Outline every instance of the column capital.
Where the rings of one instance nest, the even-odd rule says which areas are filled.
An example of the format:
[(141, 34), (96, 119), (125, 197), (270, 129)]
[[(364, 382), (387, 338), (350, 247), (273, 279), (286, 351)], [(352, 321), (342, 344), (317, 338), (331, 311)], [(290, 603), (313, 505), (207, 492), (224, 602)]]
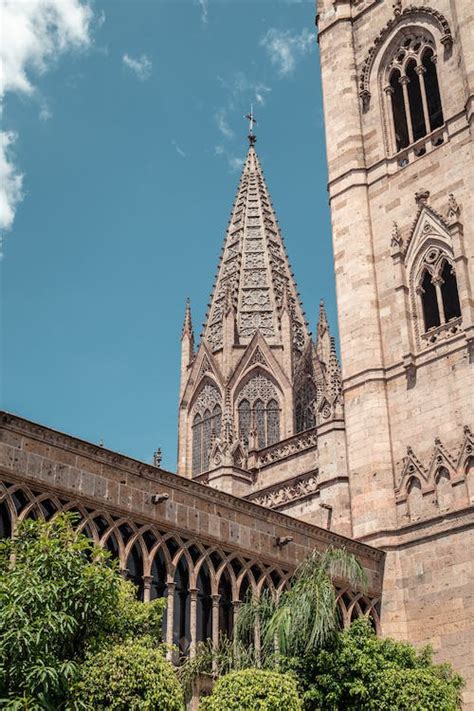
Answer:
[(199, 594), (199, 589), (197, 588), (189, 588), (189, 592), (191, 600), (193, 601), (197, 600), (198, 592)]
[(403, 86), (407, 86), (410, 81), (410, 79), (405, 75), (404, 75), (400, 77), (398, 81)]
[(415, 72), (419, 75), (427, 73), (426, 72), (426, 68), (422, 65), (417, 65), (415, 68)]
[(151, 575), (144, 575), (143, 577), (144, 585), (145, 589), (150, 589), (153, 581), (153, 576)]
[(168, 590), (168, 592), (172, 591), (173, 593), (176, 588), (176, 584), (177, 585), (175, 581), (168, 581), (166, 584), (166, 586)]
[(212, 601), (218, 604), (220, 602), (221, 596), (220, 594), (212, 594), (211, 597)]
[(387, 95), (391, 96), (393, 95), (395, 91), (393, 87), (390, 85), (386, 85), (383, 90), (386, 94)]

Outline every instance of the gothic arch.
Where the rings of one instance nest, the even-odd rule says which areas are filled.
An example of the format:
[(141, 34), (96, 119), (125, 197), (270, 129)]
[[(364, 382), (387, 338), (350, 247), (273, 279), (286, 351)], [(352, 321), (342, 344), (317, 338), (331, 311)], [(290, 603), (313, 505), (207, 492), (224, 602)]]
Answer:
[(361, 71), (359, 81), (359, 94), (365, 109), (368, 109), (371, 96), (371, 90), (373, 70), (376, 61), (380, 56), (383, 48), (391, 45), (393, 41), (390, 37), (395, 38), (399, 31), (406, 28), (414, 28), (431, 29), (437, 40), (449, 51), (453, 43), (452, 33), (446, 17), (440, 12), (428, 6), (409, 6), (396, 13), (379, 32), (369, 50)]
[[(256, 366), (249, 371), (235, 387), (233, 399), (234, 415), (239, 437), (245, 445), (260, 449), (275, 443), (281, 439), (283, 412), (283, 394), (281, 388), (272, 374), (260, 366)], [(251, 442), (252, 432), (255, 432), (256, 442)]]

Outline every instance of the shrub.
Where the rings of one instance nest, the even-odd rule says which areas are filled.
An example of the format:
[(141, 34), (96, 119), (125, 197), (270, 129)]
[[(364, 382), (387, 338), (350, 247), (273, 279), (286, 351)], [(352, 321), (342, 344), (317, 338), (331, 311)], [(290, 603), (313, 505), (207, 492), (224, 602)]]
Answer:
[(215, 685), (211, 696), (202, 700), (199, 711), (262, 711), (299, 711), (303, 708), (298, 694), (295, 680), (292, 675), (252, 668), (229, 673), (218, 680)]
[(310, 711), (398, 711), (455, 711), (460, 708), (460, 692), (464, 683), (448, 664), (437, 665), (432, 662), (432, 650), (428, 647), (418, 651), (411, 644), (377, 637), (366, 619), (361, 619), (354, 622), (350, 628), (334, 636), (332, 642), (323, 649), (290, 662), (288, 667), (297, 673), (303, 693), (304, 708)]
[(76, 709), (120, 711), (184, 711), (183, 693), (173, 668), (165, 659), (161, 650), (142, 643), (129, 640), (121, 644), (117, 644), (90, 655), (81, 667), (81, 678), (74, 690), (72, 705)]

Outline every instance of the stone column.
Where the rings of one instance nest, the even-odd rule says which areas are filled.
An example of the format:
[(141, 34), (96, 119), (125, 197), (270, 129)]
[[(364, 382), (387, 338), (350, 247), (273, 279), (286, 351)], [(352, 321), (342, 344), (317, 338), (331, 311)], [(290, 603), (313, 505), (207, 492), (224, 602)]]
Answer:
[(190, 657), (194, 658), (196, 653), (197, 635), (197, 606), (198, 588), (189, 588), (190, 600)]
[[(218, 647), (219, 641), (219, 606), (221, 595), (219, 594), (214, 594), (211, 596), (212, 600), (212, 642), (213, 648), (215, 651)], [(215, 658), (212, 665), (214, 674), (218, 673), (217, 672), (217, 664)]]
[(440, 324), (442, 325), (446, 323), (446, 321), (441, 289), (442, 280), (440, 276), (435, 277), (431, 280), (435, 287), (438, 307), (440, 319)]
[(394, 90), (392, 86), (389, 85), (384, 88), (386, 99), (386, 108), (388, 129), (389, 145), (389, 153), (392, 155), (397, 153), (397, 146), (394, 122), (393, 111), (392, 97), (394, 93)]
[(425, 125), (426, 133), (430, 133), (432, 129), (431, 130), (429, 111), (428, 107), (424, 77), (426, 70), (423, 65), (418, 65), (415, 69), (416, 73), (418, 74), (420, 87)]
[(172, 648), (173, 644), (174, 610), (174, 600), (176, 585), (174, 581), (167, 583), (168, 596), (167, 597), (167, 616), (166, 639), (166, 643), (168, 647), (167, 654), (167, 659), (172, 662), (173, 656), (173, 652)]
[(144, 595), (143, 600), (145, 603), (150, 602), (151, 596), (151, 588), (153, 580), (153, 576), (149, 575), (145, 575), (143, 576), (144, 586)]
[(407, 124), (409, 139), (409, 144), (412, 144), (414, 141), (413, 128), (412, 124), (411, 111), (409, 102), (408, 89), (409, 78), (406, 76), (401, 76), (399, 81), (402, 87)]

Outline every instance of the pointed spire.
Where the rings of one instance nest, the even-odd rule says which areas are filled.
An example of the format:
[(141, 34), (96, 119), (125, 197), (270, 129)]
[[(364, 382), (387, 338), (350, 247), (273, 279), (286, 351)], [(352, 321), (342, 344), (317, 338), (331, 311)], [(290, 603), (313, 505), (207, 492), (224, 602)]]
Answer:
[(332, 339), (331, 339), (330, 334), (329, 325), (323, 300), (320, 300), (319, 315), (316, 332), (316, 352), (318, 357), (321, 362), (328, 366), (330, 358), (331, 346)]
[(334, 399), (340, 395), (342, 388), (342, 380), (341, 371), (337, 356), (335, 338), (331, 336), (330, 341), (330, 351), (328, 367), (328, 381), (329, 391)]
[[(281, 345), (278, 319), (284, 298), (288, 297), (288, 307), (291, 317), (294, 348), (301, 352), (309, 336), (303, 311), (285, 250), (282, 237), (255, 148), (252, 140), (247, 154), (227, 231), (209, 308), (204, 326), (203, 335), (213, 352), (223, 347), (224, 336), (223, 321), (229, 302), (228, 292), (230, 288), (234, 300), (235, 318), (239, 341), (244, 345), (249, 342), (258, 330), (270, 344)], [(249, 114), (253, 130), (254, 114)]]
[(194, 335), (192, 321), (190, 300), (189, 297), (186, 300), (184, 322), (183, 320), (182, 337), (183, 338), (186, 336), (190, 337), (191, 340), (194, 344)]

